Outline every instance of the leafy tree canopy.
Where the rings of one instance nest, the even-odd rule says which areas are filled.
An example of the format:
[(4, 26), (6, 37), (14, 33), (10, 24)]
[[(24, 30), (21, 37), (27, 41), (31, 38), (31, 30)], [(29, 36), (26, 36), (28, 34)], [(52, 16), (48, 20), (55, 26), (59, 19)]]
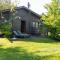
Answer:
[(48, 11), (47, 15), (43, 14), (42, 18), (45, 22), (45, 24), (54, 26), (55, 27), (60, 27), (60, 5), (59, 0), (52, 0), (51, 4), (47, 4), (44, 6), (47, 10)]
[(8, 9), (12, 9), (12, 11), (15, 7), (15, 5), (11, 4), (11, 0), (0, 0), (0, 11)]
[(47, 14), (42, 14), (42, 19), (44, 20), (44, 24), (47, 26), (48, 30), (51, 34), (51, 36), (56, 37), (57, 34), (57, 36), (60, 35), (60, 0), (52, 0), (50, 4), (47, 4), (44, 6), (47, 10), (48, 11)]

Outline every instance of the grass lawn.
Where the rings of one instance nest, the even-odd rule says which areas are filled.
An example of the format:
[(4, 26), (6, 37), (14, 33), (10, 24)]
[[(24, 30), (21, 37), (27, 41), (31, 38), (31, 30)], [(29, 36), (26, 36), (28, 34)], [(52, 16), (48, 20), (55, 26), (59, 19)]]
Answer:
[(15, 41), (10, 41), (9, 39), (5, 38), (0, 38), (0, 60), (60, 60), (60, 42), (56, 41), (46, 38), (35, 38), (29, 39), (31, 38), (27, 39), (18, 39)]

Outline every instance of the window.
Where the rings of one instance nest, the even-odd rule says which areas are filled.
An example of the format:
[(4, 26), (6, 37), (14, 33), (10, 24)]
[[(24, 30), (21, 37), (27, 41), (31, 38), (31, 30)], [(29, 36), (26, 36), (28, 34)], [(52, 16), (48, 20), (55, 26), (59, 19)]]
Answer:
[(39, 27), (39, 23), (37, 22), (32, 22), (33, 27), (39, 28), (37, 27)]
[(36, 28), (38, 28), (38, 22), (36, 22)]
[(32, 22), (33, 26), (34, 28), (35, 26), (35, 22)]

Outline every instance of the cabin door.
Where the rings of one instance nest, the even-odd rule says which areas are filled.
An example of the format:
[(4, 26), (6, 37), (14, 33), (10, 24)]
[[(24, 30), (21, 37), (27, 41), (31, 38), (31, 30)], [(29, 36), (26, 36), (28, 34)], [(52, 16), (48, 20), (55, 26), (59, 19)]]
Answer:
[(25, 21), (21, 21), (21, 32), (24, 33), (26, 32), (26, 22)]

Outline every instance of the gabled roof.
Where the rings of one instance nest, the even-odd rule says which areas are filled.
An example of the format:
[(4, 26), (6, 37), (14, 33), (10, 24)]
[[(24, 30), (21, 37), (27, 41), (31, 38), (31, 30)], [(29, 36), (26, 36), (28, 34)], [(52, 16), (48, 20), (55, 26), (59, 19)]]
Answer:
[(16, 8), (17, 9), (24, 9), (31, 12), (31, 13), (40, 18), (41, 16), (28, 8), (24, 6), (21, 6)]

